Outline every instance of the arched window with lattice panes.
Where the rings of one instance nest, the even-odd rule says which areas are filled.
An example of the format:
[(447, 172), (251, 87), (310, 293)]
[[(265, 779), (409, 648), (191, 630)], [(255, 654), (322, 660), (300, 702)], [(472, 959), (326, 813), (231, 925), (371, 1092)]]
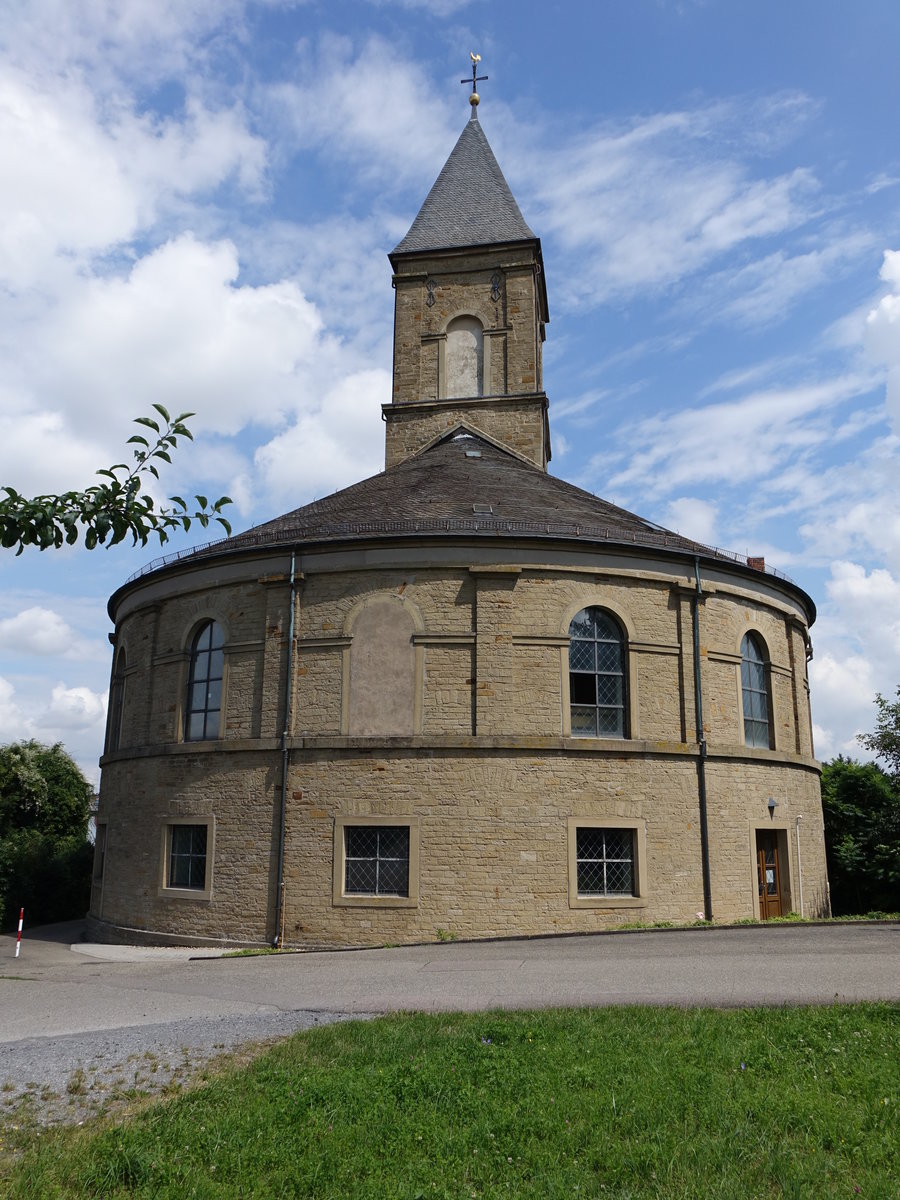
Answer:
[(741, 642), (741, 687), (745, 744), (750, 747), (771, 748), (771, 703), (768, 656), (765, 645), (760, 637), (753, 633), (746, 633)]
[(216, 622), (210, 620), (201, 625), (194, 637), (191, 647), (188, 686), (185, 709), (184, 737), (187, 741), (215, 739), (219, 737), (222, 700), (222, 690), (224, 670), (224, 635), (221, 626)]
[(572, 735), (578, 737), (599, 737), (624, 738), (628, 736), (625, 636), (617, 620), (600, 607), (590, 607), (580, 611), (572, 620), (569, 631), (569, 691)]

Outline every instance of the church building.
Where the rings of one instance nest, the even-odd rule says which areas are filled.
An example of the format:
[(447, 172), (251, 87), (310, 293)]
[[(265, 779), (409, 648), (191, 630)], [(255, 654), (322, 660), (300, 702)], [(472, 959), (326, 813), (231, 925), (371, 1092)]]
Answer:
[(384, 405), (385, 471), (236, 536), (154, 565), (116, 590), (108, 605), (115, 628), (107, 742), (103, 758), (90, 922), (94, 939), (330, 947), (607, 930), (626, 924), (824, 915), (828, 902), (818, 764), (813, 751), (807, 672), (815, 607), (806, 592), (761, 561), (700, 545), (550, 475), (551, 442), (541, 356), (550, 311), (540, 241), (525, 221), (482, 130), (473, 93), (470, 118), (406, 236), (391, 253), (395, 310), (392, 400)]

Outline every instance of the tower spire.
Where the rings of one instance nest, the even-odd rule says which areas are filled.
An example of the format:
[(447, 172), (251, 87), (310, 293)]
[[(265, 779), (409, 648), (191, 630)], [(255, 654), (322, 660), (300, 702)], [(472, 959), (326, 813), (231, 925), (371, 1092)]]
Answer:
[[(480, 100), (476, 85), (480, 81), (487, 81), (489, 76), (477, 76), (478, 65), (481, 61), (481, 55), (474, 52), (470, 52), (470, 56), (472, 63), (472, 73), (471, 82), (472, 90), (469, 100), (472, 110), (472, 117), (476, 116), (476, 110)], [(470, 82), (468, 78), (464, 78), (459, 82), (466, 84)]]

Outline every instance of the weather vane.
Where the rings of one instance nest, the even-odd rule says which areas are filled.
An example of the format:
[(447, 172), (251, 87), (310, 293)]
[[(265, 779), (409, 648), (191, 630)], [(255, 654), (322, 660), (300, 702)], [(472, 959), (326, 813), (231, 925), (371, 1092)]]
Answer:
[[(486, 81), (489, 76), (477, 76), (478, 65), (481, 61), (481, 55), (470, 51), (470, 57), (472, 61), (472, 75), (471, 79), (472, 91), (469, 100), (474, 109), (480, 103), (480, 98), (476, 89), (476, 85), (478, 81)], [(463, 84), (470, 82), (466, 77), (460, 81)]]

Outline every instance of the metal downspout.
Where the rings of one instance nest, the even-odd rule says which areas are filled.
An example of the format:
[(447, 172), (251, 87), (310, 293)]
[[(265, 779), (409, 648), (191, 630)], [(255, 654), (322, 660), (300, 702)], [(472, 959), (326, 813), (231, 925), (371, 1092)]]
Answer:
[(293, 693), (293, 666), (296, 588), (296, 549), (292, 549), (290, 575), (290, 607), (287, 663), (284, 704), (284, 726), (281, 737), (282, 775), (279, 832), (275, 924), (273, 947), (279, 948), (283, 940), (284, 896), (284, 871), (286, 814), (289, 762), (288, 740), (292, 727)]
[(697, 762), (702, 875), (705, 919), (710, 922), (713, 918), (711, 895), (707, 806), (706, 771), (707, 746), (704, 733), (701, 680), (700, 651), (699, 608), (702, 593), (699, 566), (699, 556), (694, 556), (695, 593), (692, 599), (693, 654), (696, 726), (696, 736), (699, 747), (699, 756)]

